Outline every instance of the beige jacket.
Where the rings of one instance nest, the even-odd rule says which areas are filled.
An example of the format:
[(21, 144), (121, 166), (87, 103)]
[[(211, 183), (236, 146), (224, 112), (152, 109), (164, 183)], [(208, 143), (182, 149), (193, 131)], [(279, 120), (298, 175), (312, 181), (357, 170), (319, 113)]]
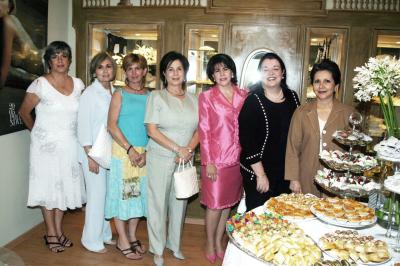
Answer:
[[(321, 195), (313, 181), (315, 175), (318, 170), (323, 168), (319, 160), (320, 138), (320, 132), (318, 119), (316, 102), (305, 104), (297, 108), (292, 118), (288, 136), (285, 163), (285, 180), (297, 180), (301, 182), (302, 193), (311, 193), (318, 196)], [(332, 134), (336, 131), (349, 126), (348, 119), (350, 114), (356, 110), (353, 107), (343, 104), (336, 100), (334, 100), (332, 109), (322, 133), (322, 148), (328, 150), (343, 150), (333, 141)]]

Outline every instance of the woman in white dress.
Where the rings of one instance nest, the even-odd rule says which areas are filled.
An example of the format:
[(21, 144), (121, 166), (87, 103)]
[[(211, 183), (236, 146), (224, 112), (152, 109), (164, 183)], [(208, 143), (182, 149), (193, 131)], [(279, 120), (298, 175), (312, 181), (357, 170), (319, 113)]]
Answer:
[(79, 152), (79, 162), (81, 162), (84, 175), (87, 199), (85, 214), (85, 222), (82, 235), (81, 242), (84, 247), (90, 251), (100, 253), (104, 253), (108, 250), (104, 247), (104, 243), (109, 244), (116, 244), (112, 240), (112, 234), (109, 221), (105, 220), (104, 211), (105, 205), (107, 176), (110, 171), (101, 167), (98, 163), (88, 156), (88, 154), (97, 137), (101, 128), (107, 126), (107, 119), (112, 93), (114, 89), (111, 82), (115, 77), (116, 65), (113, 59), (105, 52), (101, 52), (94, 56), (90, 64), (90, 72), (92, 84), (85, 89), (80, 99), (78, 115), (78, 138), (79, 142), (82, 147)]
[[(71, 48), (63, 41), (54, 41), (47, 46), (44, 56), (45, 67), (47, 74), (35, 80), (28, 88), (19, 112), (26, 126), (31, 132), (29, 179), (29, 192), (27, 205), (31, 207), (40, 206), (46, 226), (45, 243), (51, 251), (56, 253), (64, 251), (66, 247), (72, 247), (72, 242), (64, 234), (62, 224), (64, 210), (80, 208), (84, 202), (84, 186), (77, 154), (78, 143), (77, 138), (77, 117), (80, 95), (85, 86), (81, 80), (68, 75), (68, 70), (71, 63)], [(36, 118), (32, 117), (31, 112), (35, 108)]]

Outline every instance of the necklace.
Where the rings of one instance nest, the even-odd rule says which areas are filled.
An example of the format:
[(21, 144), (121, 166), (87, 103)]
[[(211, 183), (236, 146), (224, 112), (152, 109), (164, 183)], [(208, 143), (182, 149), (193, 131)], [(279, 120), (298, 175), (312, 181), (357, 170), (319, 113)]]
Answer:
[(128, 85), (124, 88), (127, 89), (129, 91), (130, 91), (135, 94), (145, 94), (146, 90), (144, 87), (140, 87), (139, 89), (133, 88)]
[(274, 101), (280, 101), (284, 98), (282, 90), (281, 89), (277, 95), (269, 94), (267, 90), (265, 90), (265, 96), (269, 99), (273, 100)]
[(182, 91), (184, 92), (177, 94), (179, 93), (174, 93), (167, 89), (166, 89), (171, 95), (176, 97), (180, 97), (185, 95), (185, 91)]

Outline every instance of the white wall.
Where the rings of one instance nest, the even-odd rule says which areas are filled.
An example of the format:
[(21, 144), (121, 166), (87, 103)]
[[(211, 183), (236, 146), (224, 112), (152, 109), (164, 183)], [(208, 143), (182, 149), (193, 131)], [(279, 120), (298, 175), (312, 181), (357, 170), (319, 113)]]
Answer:
[(0, 247), (11, 241), (41, 222), (42, 222), (42, 217), (39, 209), (30, 209), (26, 207), (28, 191), (28, 172), (29, 150), (30, 135), (29, 131), (26, 130), (15, 133), (5, 135), (0, 137), (0, 223)]
[[(29, 149), (30, 135), (29, 131), (25, 130), (16, 133), (0, 136), (0, 246), (3, 246), (29, 230), (36, 225), (42, 222), (42, 217), (39, 209), (31, 209), (26, 207), (28, 187)], [(48, 42), (56, 40), (62, 40), (70, 44), (72, 51), (73, 64), (71, 65), (70, 74), (75, 76), (75, 33), (72, 27), (72, 0), (49, 0), (48, 27)]]
[(71, 46), (72, 54), (72, 62), (69, 73), (70, 75), (75, 76), (76, 70), (75, 58), (76, 52), (76, 43), (75, 32), (72, 26), (72, 0), (49, 0), (48, 25), (48, 43), (58, 40), (59, 41), (64, 41)]

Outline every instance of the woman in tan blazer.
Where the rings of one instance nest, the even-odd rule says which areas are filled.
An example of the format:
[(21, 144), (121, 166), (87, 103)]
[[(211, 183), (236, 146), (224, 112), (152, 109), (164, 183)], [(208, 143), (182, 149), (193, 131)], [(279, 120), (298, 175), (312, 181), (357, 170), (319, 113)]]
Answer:
[(335, 99), (335, 93), (339, 89), (341, 74), (337, 64), (329, 60), (325, 60), (320, 63), (314, 65), (310, 74), (314, 91), (316, 95), (316, 101), (302, 105), (295, 112), (291, 121), (287, 144), (285, 163), (285, 179), (290, 181), (290, 189), (296, 193), (310, 193), (320, 197), (320, 193), (313, 181), (316, 171), (323, 168), (319, 160), (319, 153), (323, 150), (341, 150), (342, 148), (333, 143), (332, 135), (336, 130), (345, 128), (349, 125), (348, 120), (350, 114), (355, 111), (353, 107), (341, 103)]

